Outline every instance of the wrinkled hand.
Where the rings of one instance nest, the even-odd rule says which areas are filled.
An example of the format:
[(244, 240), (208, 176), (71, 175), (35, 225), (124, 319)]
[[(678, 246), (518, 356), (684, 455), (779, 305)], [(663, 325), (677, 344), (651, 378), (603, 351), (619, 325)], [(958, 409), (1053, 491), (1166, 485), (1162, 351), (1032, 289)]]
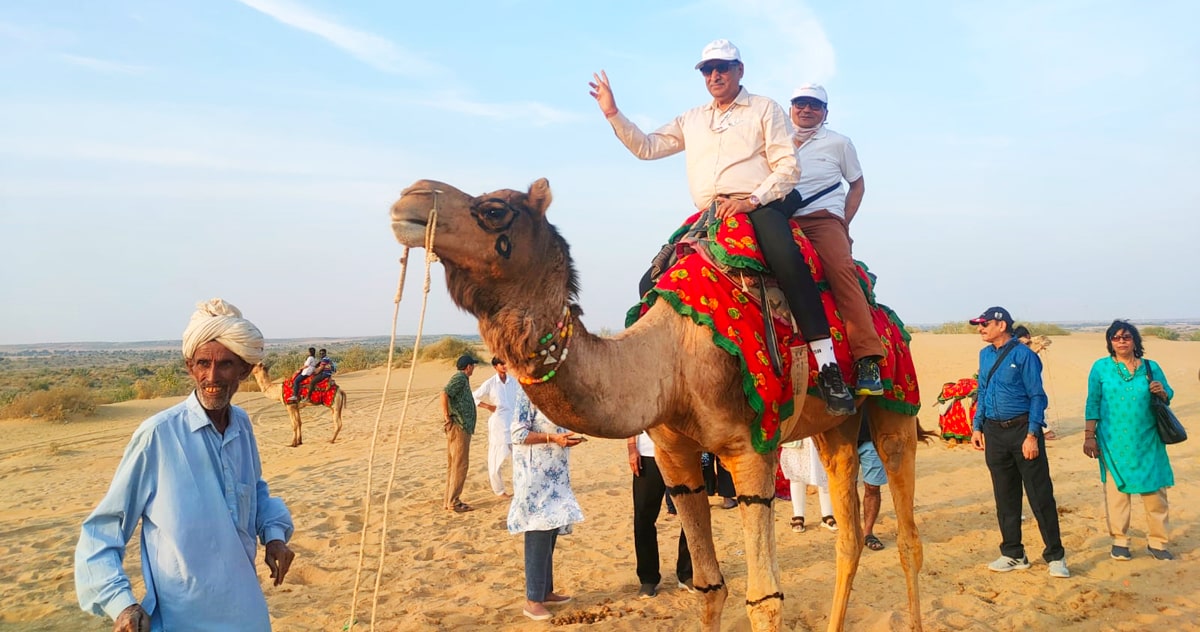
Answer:
[(640, 464), (640, 455), (634, 450), (630, 450), (628, 458), (631, 470), (634, 476), (640, 476), (641, 471)]
[(1027, 434), (1022, 446), (1022, 454), (1026, 460), (1032, 460), (1036, 459), (1039, 453), (1038, 442), (1037, 437), (1032, 435)]
[(1098, 454), (1098, 446), (1095, 437), (1085, 437), (1083, 444), (1083, 453), (1090, 458), (1097, 458)]
[(266, 545), (265, 561), (271, 572), (270, 577), (274, 579), (273, 585), (278, 586), (282, 584), (285, 577), (295, 556), (288, 546), (281, 540), (273, 540)]
[(727, 219), (737, 214), (744, 213), (748, 213), (755, 209), (755, 205), (748, 200), (724, 199), (718, 205), (716, 215), (718, 219)]
[(453, 423), (451, 419), (447, 418), (444, 422), (443, 427), (443, 433), (449, 433), (451, 429)]
[(601, 70), (599, 74), (593, 74), (593, 81), (588, 83), (591, 89), (589, 93), (597, 102), (602, 112), (607, 118), (616, 115), (618, 111), (612, 91), (609, 80), (604, 70)]
[(1166, 394), (1165, 389), (1160, 381), (1152, 381), (1149, 385), (1149, 392), (1161, 398), (1166, 399)]
[(149, 632), (151, 628), (150, 616), (145, 612), (139, 604), (132, 604), (122, 611), (114, 621), (113, 632)]
[(982, 431), (976, 430), (972, 434), (971, 442), (974, 448), (981, 451), (985, 449), (985, 439)]

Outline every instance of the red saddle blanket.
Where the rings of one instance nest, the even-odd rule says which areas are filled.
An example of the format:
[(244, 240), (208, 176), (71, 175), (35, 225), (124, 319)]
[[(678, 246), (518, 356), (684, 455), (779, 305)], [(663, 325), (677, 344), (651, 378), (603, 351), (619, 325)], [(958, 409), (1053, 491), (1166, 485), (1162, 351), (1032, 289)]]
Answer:
[[(973, 378), (962, 378), (955, 382), (948, 382), (944, 384), (938, 398), (941, 410), (939, 417), (939, 428), (943, 439), (954, 439), (962, 441), (970, 440), (972, 436), (973, 421), (976, 411), (977, 381)], [(968, 400), (970, 406), (964, 406), (964, 400)]]
[[(331, 377), (317, 383), (314, 390), (310, 386), (311, 376), (307, 376), (302, 379), (300, 387), (300, 398), (305, 399), (316, 405), (331, 406), (339, 388)], [(294, 379), (301, 373), (298, 371), (283, 383), (283, 396), (285, 401), (290, 400), (293, 396)]]
[[(681, 254), (676, 264), (663, 274), (655, 286), (627, 313), (626, 326), (632, 325), (661, 297), (679, 313), (711, 331), (713, 343), (736, 358), (741, 371), (743, 392), (756, 415), (752, 422), (752, 441), (756, 451), (763, 454), (778, 447), (780, 421), (790, 416), (795, 408), (791, 380), (791, 354), (785, 350), (803, 342), (787, 325), (775, 318), (774, 335), (782, 352), (781, 376), (772, 370), (763, 328), (762, 307), (748, 297), (732, 278), (719, 272), (703, 257), (691, 251)], [(874, 324), (888, 355), (879, 363), (885, 390), (879, 404), (890, 410), (915, 416), (921, 406), (915, 369), (908, 344), (911, 339), (900, 319), (891, 309), (874, 301), (873, 278), (862, 263), (857, 262), (860, 281), (872, 314)], [(709, 248), (712, 259), (737, 268), (765, 271), (766, 265), (757, 246), (752, 225), (741, 215), (709, 225)], [(853, 363), (844, 326), (814, 248), (793, 221), (791, 230), (821, 291), (822, 301), (831, 329), (835, 353), (845, 379), (850, 383)], [(818, 396), (815, 384), (818, 366), (810, 351), (808, 394)], [(699, 216), (697, 212), (669, 240), (676, 243)]]

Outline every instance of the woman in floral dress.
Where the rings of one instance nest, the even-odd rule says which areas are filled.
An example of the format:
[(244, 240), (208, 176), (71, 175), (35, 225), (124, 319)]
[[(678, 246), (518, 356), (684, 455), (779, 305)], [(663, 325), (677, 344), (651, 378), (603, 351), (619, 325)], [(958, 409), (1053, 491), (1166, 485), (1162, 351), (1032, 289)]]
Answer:
[(524, 546), (526, 601), (523, 614), (531, 620), (547, 620), (552, 616), (545, 606), (568, 603), (571, 597), (553, 592), (553, 555), (558, 535), (570, 533), (571, 525), (583, 521), (583, 515), (571, 489), (569, 467), (569, 448), (583, 441), (583, 437), (571, 434), (556, 425), (532, 405), (523, 390), (517, 389), (515, 417), (511, 428), (514, 494), (510, 506), (507, 522), (509, 533), (524, 533)]

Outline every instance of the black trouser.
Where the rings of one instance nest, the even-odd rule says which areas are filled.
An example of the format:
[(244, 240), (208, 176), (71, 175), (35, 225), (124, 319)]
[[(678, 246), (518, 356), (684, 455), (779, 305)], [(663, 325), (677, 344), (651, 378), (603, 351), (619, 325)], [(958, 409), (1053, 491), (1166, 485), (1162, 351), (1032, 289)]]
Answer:
[[(786, 198), (770, 203), (752, 211), (748, 215), (755, 232), (758, 243), (771, 274), (775, 277), (805, 340), (810, 341), (830, 338), (830, 328), (817, 286), (798, 246), (792, 238), (790, 222), (791, 211), (799, 204), (799, 194), (793, 190)], [(639, 283), (639, 296), (643, 296), (654, 286), (648, 269)]]
[(707, 494), (711, 496), (717, 494), (724, 498), (732, 498), (736, 496), (736, 490), (733, 481), (732, 476), (729, 471), (725, 469), (717, 457), (712, 455), (712, 464), (703, 468), (703, 474), (705, 482)]
[[(640, 583), (657, 585), (661, 580), (656, 523), (664, 498), (665, 484), (654, 458), (642, 456), (640, 460), (641, 475), (634, 477), (632, 482), (634, 535), (637, 566), (636, 571)], [(676, 570), (676, 576), (681, 583), (692, 579), (693, 574), (692, 565), (685, 535), (681, 529), (679, 537)]]
[(1038, 432), (1038, 456), (1032, 460), (1026, 460), (1022, 453), (1022, 445), (1028, 433), (1028, 420), (1003, 429), (996, 421), (985, 421), (983, 429), (985, 440), (985, 460), (991, 474), (998, 521), (1002, 537), (1001, 554), (1018, 560), (1026, 554), (1022, 541), (1021, 515), (1022, 511), (1022, 484), (1037, 522), (1044, 545), (1043, 558), (1047, 562), (1063, 559), (1065, 554), (1061, 539), (1059, 521), (1046, 454), (1044, 437)]
[[(293, 397), (299, 399), (301, 396), (301, 384), (305, 377), (309, 377), (302, 374), (297, 374), (294, 380), (293, 387)], [(310, 380), (310, 388), (313, 383)]]

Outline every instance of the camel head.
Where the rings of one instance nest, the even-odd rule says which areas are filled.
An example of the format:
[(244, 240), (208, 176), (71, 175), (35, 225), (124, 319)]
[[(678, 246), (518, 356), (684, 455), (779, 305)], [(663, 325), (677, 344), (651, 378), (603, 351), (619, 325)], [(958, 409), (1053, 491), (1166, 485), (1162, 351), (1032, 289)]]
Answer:
[(429, 180), (419, 180), (405, 190), (391, 208), (392, 229), (399, 243), (411, 247), (424, 247), (431, 209), (437, 211), (433, 250), (445, 267), (450, 295), (458, 306), (481, 318), (536, 301), (554, 313), (576, 300), (578, 285), (568, 245), (545, 217), (552, 198), (548, 180), (539, 178), (526, 192), (504, 189), (473, 197), (445, 183)]

